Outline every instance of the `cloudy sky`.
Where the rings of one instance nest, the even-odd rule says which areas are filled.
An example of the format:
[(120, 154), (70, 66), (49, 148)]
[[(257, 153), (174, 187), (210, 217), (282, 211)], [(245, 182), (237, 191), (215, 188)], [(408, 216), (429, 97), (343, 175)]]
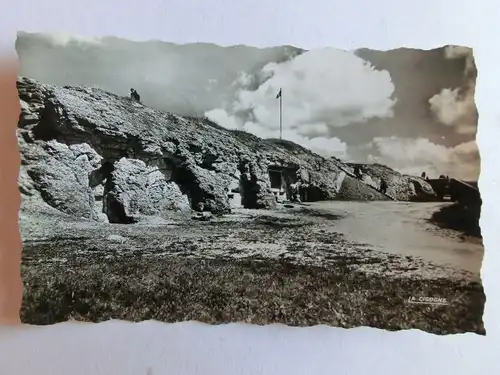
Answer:
[(135, 88), (147, 106), (180, 114), (206, 116), (228, 128), (245, 130), (263, 138), (279, 138), (279, 100), (275, 97), (281, 87), (283, 94), (283, 137), (325, 156), (335, 156), (348, 161), (383, 163), (404, 173), (420, 175), (423, 170), (432, 177), (444, 174), (468, 180), (477, 180), (479, 173), (479, 157), (475, 138), (478, 114), (473, 100), (477, 72), (471, 50), (463, 47), (449, 46), (429, 51), (406, 49), (379, 51), (364, 49), (349, 52), (331, 48), (308, 51), (290, 46), (261, 49), (245, 46), (222, 47), (210, 44), (179, 45), (162, 41), (134, 42), (113, 37), (87, 38), (57, 34), (37, 34), (19, 33), (16, 45), (20, 62), (20, 75), (34, 78), (42, 82), (62, 85), (73, 84), (97, 86), (120, 95), (128, 95), (131, 87)]

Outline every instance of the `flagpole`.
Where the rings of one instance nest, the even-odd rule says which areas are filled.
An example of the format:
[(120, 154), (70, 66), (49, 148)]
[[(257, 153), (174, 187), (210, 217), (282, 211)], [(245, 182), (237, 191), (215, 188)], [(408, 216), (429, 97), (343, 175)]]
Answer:
[(282, 140), (282, 89), (280, 89), (280, 119), (279, 117), (280, 125), (280, 140)]

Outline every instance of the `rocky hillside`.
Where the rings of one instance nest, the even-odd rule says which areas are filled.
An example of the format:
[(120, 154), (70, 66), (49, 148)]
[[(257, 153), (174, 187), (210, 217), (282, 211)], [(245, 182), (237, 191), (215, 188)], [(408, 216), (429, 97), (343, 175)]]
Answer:
[(356, 166), (362, 169), (362, 181), (366, 184), (372, 186), (379, 190), (382, 179), (385, 179), (388, 185), (387, 194), (397, 200), (406, 201), (426, 201), (433, 200), (437, 197), (430, 184), (424, 179), (419, 177), (404, 175), (386, 166), (378, 164), (362, 164), (346, 163), (349, 172), (354, 172)]
[[(18, 128), (18, 137), (22, 158), (19, 183), (25, 209), (48, 206), (75, 217), (117, 223), (132, 223), (144, 217), (158, 215), (170, 211), (209, 211), (216, 214), (230, 213), (231, 207), (240, 204), (247, 208), (272, 208), (277, 204), (270, 186), (269, 168), (281, 170), (286, 187), (300, 179), (310, 200), (354, 199), (369, 200), (384, 200), (389, 198), (363, 182), (353, 177), (351, 167), (335, 159), (326, 159), (292, 143), (273, 140), (264, 140), (246, 133), (227, 130), (204, 118), (188, 118), (158, 111), (136, 102), (95, 88), (73, 87), (59, 87), (41, 84), (28, 78), (18, 78), (18, 90), (22, 108)], [(392, 170), (388, 188), (401, 200), (409, 200), (416, 196), (413, 180), (408, 177), (401, 177)], [(432, 193), (432, 189), (425, 182), (418, 181), (423, 191)]]

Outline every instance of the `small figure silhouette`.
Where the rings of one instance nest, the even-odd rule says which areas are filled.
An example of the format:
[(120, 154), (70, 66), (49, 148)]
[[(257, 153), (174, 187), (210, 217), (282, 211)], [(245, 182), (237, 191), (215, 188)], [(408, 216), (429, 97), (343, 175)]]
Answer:
[(362, 177), (362, 171), (360, 167), (358, 166), (357, 165), (354, 169), (354, 173), (356, 177), (356, 178), (361, 179)]
[(386, 180), (384, 179), (382, 179), (380, 185), (380, 191), (384, 194), (386, 194), (388, 186)]
[(140, 96), (134, 88), (131, 88), (130, 91), (130, 95), (131, 99), (136, 100), (134, 101), (140, 102)]

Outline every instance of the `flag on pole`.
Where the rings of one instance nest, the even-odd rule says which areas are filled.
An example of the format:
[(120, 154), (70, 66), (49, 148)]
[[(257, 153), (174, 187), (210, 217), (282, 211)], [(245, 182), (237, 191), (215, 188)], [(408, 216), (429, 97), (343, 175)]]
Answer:
[(281, 87), (276, 97), (280, 99), (279, 104), (279, 117), (280, 135), (280, 139), (282, 139), (282, 90)]

